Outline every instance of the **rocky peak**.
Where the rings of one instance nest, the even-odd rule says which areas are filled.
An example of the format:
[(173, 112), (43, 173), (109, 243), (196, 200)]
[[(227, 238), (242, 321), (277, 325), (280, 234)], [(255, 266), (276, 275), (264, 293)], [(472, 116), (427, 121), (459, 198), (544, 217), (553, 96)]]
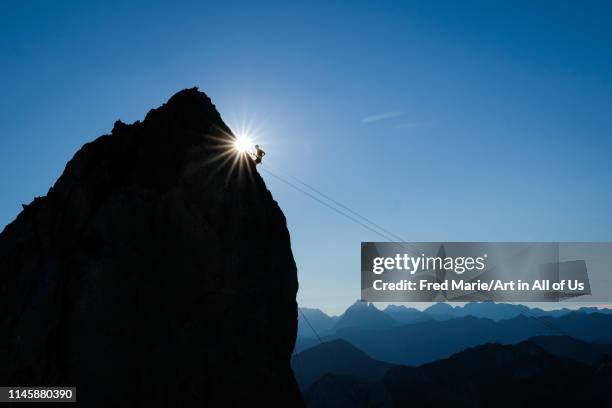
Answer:
[(130, 125), (117, 121), (111, 134), (102, 136), (79, 149), (47, 196), (36, 199), (0, 234), (0, 330), (3, 334), (0, 345), (0, 383), (7, 385), (76, 385), (78, 400), (86, 406), (204, 406), (301, 405), (301, 399), (289, 365), (297, 328), (296, 308), (297, 276), (285, 219), (249, 157), (238, 160), (230, 145), (235, 138), (207, 96), (193, 87), (177, 93), (165, 104), (149, 112), (144, 120)]

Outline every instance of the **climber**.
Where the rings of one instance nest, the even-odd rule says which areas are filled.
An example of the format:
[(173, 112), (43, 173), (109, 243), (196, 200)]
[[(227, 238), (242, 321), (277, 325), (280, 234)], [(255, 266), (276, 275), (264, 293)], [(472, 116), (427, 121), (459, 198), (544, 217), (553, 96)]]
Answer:
[(255, 151), (253, 154), (255, 161), (256, 164), (260, 164), (262, 161), (263, 156), (265, 156), (266, 152), (261, 149), (259, 145), (255, 145)]

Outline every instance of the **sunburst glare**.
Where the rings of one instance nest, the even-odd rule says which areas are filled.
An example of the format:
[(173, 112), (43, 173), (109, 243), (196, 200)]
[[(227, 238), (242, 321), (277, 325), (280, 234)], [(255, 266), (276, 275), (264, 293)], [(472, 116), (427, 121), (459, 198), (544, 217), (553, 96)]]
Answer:
[(238, 134), (234, 143), (234, 147), (238, 153), (245, 153), (250, 152), (253, 148), (254, 144), (250, 137), (248, 135), (244, 134)]

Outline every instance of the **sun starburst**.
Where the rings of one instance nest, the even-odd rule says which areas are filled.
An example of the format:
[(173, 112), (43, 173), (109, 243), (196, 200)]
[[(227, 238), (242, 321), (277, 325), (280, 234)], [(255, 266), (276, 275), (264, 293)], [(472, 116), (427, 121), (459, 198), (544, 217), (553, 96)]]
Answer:
[(246, 153), (252, 150), (254, 145), (253, 146), (253, 141), (247, 136), (249, 135), (238, 135), (234, 143), (234, 148), (240, 153)]

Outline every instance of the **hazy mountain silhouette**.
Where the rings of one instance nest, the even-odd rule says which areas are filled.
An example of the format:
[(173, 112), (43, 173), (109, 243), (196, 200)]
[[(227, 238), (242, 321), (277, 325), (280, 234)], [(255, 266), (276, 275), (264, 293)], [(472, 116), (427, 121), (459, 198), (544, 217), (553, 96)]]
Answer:
[(0, 317), (0, 382), (3, 386), (32, 385), (72, 385), (78, 388), (78, 401), (84, 406), (298, 406), (303, 403), (289, 364), (297, 329), (296, 307), (297, 275), (285, 218), (250, 159), (245, 157), (240, 166), (233, 167), (232, 134), (207, 96), (194, 88), (178, 92), (163, 106), (148, 113), (143, 121), (128, 125), (118, 121), (112, 132), (82, 146), (45, 197), (34, 199), (0, 235)]
[(399, 323), (389, 316), (389, 315), (375, 307), (372, 303), (361, 301), (357, 301), (346, 310), (345, 313), (340, 316), (333, 327), (333, 331), (336, 331), (347, 328), (356, 327), (364, 329), (383, 329), (392, 327), (398, 325)]
[(324, 374), (329, 373), (333, 374), (344, 375), (371, 380), (380, 380), (391, 366), (391, 364), (373, 359), (363, 352), (344, 340), (334, 340), (316, 346), (297, 354), (292, 357), (292, 367), (299, 385), (303, 389), (307, 388)]
[[(294, 350), (294, 354), (301, 352), (317, 345), (321, 344), (321, 340), (316, 337), (300, 337), (299, 335), (296, 339)], [(330, 341), (334, 340), (334, 336), (328, 336), (320, 338), (324, 341)]]
[(476, 317), (486, 318), (497, 321), (516, 317), (520, 315), (530, 316), (537, 315), (541, 315), (534, 312), (533, 313), (529, 307), (523, 305), (487, 302), (472, 302), (467, 304), (459, 310), (458, 310), (462, 316), (470, 315)]
[(507, 344), (516, 343), (531, 337), (542, 335), (566, 335), (586, 341), (594, 341), (612, 336), (612, 315), (595, 313), (589, 314), (573, 312), (559, 318), (545, 317), (526, 317), (522, 315), (514, 318), (497, 322), (489, 319), (477, 318), (471, 316), (443, 321), (428, 321), (404, 325), (378, 330), (372, 330), (353, 327), (339, 330), (334, 333), (333, 337), (345, 339), (375, 359), (398, 364), (416, 365), (447, 357), (466, 348), (486, 343), (495, 342)]
[(396, 366), (389, 369), (383, 381), (396, 406), (417, 407), (440, 407), (444, 406), (461, 407), (532, 407), (555, 406), (572, 407), (576, 406), (607, 407), (612, 403), (612, 374), (609, 368), (601, 368), (554, 356), (532, 342), (522, 342), (515, 345), (487, 344), (465, 350), (448, 358), (415, 368), (402, 366)]
[[(322, 337), (333, 337), (334, 331), (350, 327), (368, 329), (378, 329), (391, 327), (404, 324), (420, 323), (428, 320), (435, 320), (442, 321), (470, 316), (489, 319), (496, 321), (511, 319), (521, 315), (529, 317), (560, 317), (571, 313), (580, 312), (588, 314), (596, 313), (605, 314), (612, 314), (612, 310), (593, 307), (585, 307), (575, 310), (565, 308), (554, 310), (543, 310), (539, 308), (531, 308), (524, 305), (488, 302), (471, 302), (461, 306), (453, 306), (447, 303), (436, 303), (422, 311), (402, 305), (388, 305), (382, 312), (392, 318), (388, 320), (374, 304), (360, 301), (352, 305), (340, 316), (329, 316), (319, 309), (301, 308), (315, 330)], [(300, 315), (298, 336), (302, 338), (313, 338), (302, 341), (303, 345), (313, 345), (319, 343), (311, 340), (316, 340), (316, 335)]]
[[(521, 305), (486, 302), (476, 302), (454, 307), (445, 303), (437, 303), (423, 311), (396, 305), (390, 305), (382, 311), (378, 309), (371, 303), (357, 302), (339, 317), (332, 318), (317, 309), (308, 309), (315, 310), (313, 319), (320, 328), (316, 329), (322, 339), (329, 340), (344, 338), (378, 359), (398, 363), (419, 364), (448, 356), (467, 347), (494, 341), (509, 343), (525, 340), (530, 337), (541, 335), (562, 335), (577, 333), (578, 338), (588, 341), (604, 340), (612, 335), (606, 328), (611, 309), (583, 308), (577, 310), (563, 309), (546, 311)], [(411, 336), (422, 331), (437, 337), (431, 342), (426, 338), (420, 354), (415, 357), (413, 349), (407, 349), (402, 338), (381, 342), (379, 336), (393, 336), (396, 331)], [(300, 333), (294, 352), (300, 352), (321, 343), (309, 327), (305, 327)], [(431, 323), (413, 328), (401, 328), (406, 325), (421, 324)], [(449, 322), (448, 328), (435, 323)], [(392, 330), (384, 333), (377, 333), (372, 330)], [(480, 320), (473, 320), (474, 315), (478, 315)], [(336, 321), (330, 330), (330, 321)], [(557, 323), (556, 318), (564, 318)], [(462, 321), (453, 323), (456, 318)], [(428, 342), (436, 346), (427, 346)], [(494, 325), (495, 321), (502, 325)]]
[(432, 317), (424, 312), (414, 308), (409, 308), (402, 305), (388, 305), (383, 311), (399, 323), (405, 324), (409, 324), (413, 323), (420, 322), (432, 319)]
[[(457, 407), (520, 406), (609, 406), (611, 401), (612, 377), (612, 345), (605, 342), (612, 337), (612, 317), (607, 309), (582, 308), (580, 312), (564, 309), (549, 311), (518, 305), (509, 305), (483, 302), (457, 307), (441, 303), (422, 312), (415, 309), (392, 305), (383, 310), (394, 320), (380, 319), (380, 311), (371, 304), (362, 302), (352, 306), (350, 312), (343, 315), (348, 323), (322, 337), (330, 342), (321, 345), (317, 339), (309, 344), (314, 347), (293, 356), (292, 363), (297, 378), (306, 378), (304, 396), (308, 407), (347, 407), (394, 406), (426, 407), (449, 406)], [(377, 379), (382, 370), (387, 372), (382, 382)], [(488, 316), (496, 319), (474, 317), (465, 313)], [(335, 338), (346, 340), (339, 343)]]
[[(293, 364), (296, 375), (300, 379), (300, 369), (295, 359), (300, 356), (300, 364), (307, 364), (301, 370), (307, 373), (309, 385), (303, 395), (309, 408), (330, 407), (383, 407), (392, 406), (425, 407), (450, 406), (454, 407), (575, 406), (606, 407), (612, 402), (612, 358), (598, 353), (597, 345), (561, 336), (538, 337), (511, 345), (492, 343), (469, 348), (450, 357), (416, 367), (386, 364), (372, 359), (347, 342), (332, 342), (317, 346), (294, 357)], [(552, 353), (535, 342), (544, 344), (556, 353)]]
[[(330, 332), (338, 319), (338, 317), (330, 317), (319, 309), (300, 307), (300, 312), (298, 315), (298, 337), (316, 337), (316, 335), (313, 331), (313, 329), (321, 336), (325, 335)], [(309, 320), (306, 323), (305, 319)]]
[(453, 306), (447, 303), (437, 303), (424, 310), (423, 313), (437, 320), (447, 320), (451, 318), (456, 318), (470, 316), (490, 319), (496, 321), (514, 318), (520, 315), (535, 317), (559, 317), (574, 312), (611, 314), (612, 310), (608, 309), (601, 309), (594, 307), (585, 307), (575, 310), (564, 308), (546, 311), (539, 308), (532, 308), (519, 304), (488, 302), (471, 302), (467, 303), (463, 306)]
[(458, 317), (460, 317), (457, 311), (460, 308), (451, 305), (447, 303), (435, 303), (423, 311), (423, 313), (432, 318), (436, 320), (446, 320)]
[(595, 342), (588, 342), (580, 340), (567, 336), (536, 336), (527, 340), (535, 344), (552, 354), (561, 357), (568, 358), (573, 360), (590, 364), (594, 364), (612, 357), (612, 345), (602, 344)]

